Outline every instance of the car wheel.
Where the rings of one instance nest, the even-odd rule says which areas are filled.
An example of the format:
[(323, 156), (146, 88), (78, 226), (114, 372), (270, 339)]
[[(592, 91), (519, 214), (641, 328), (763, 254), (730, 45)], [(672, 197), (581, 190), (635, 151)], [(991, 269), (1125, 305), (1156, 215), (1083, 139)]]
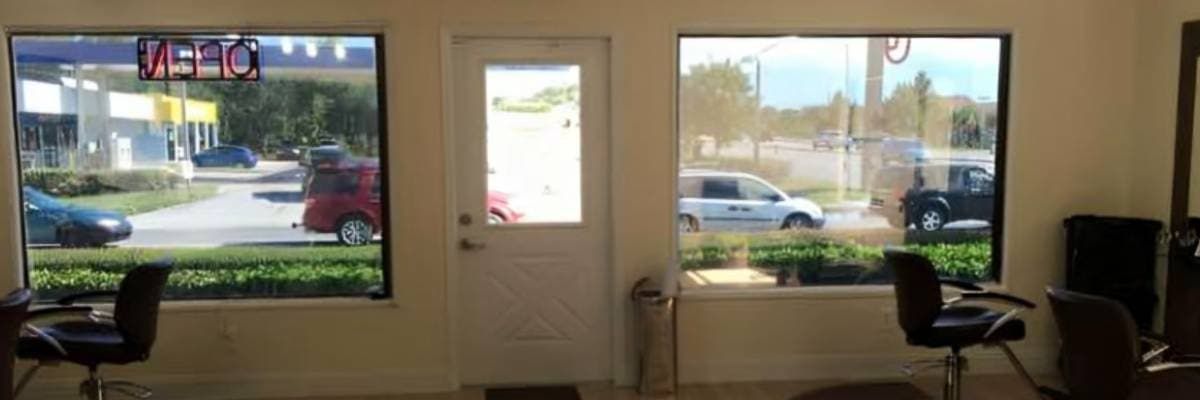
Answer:
[(70, 248), (79, 247), (79, 240), (77, 234), (70, 230), (60, 232), (58, 236), (59, 243), (61, 247), (66, 248)]
[(489, 212), (487, 222), (489, 225), (493, 225), (502, 224), (506, 222), (503, 216), (496, 213)]
[(802, 214), (797, 214), (788, 217), (785, 221), (783, 228), (793, 230), (811, 229), (815, 226), (812, 220), (809, 216)]
[(59, 242), (61, 247), (66, 248), (100, 247), (103, 244), (88, 242), (84, 236), (72, 229), (68, 230), (65, 230), (59, 234)]
[(690, 233), (699, 231), (699, 227), (695, 219), (690, 216), (686, 215), (680, 215), (678, 221), (678, 228), (681, 233)]
[(936, 231), (942, 229), (946, 222), (946, 213), (938, 207), (927, 207), (921, 211), (917, 224), (920, 229), (926, 231)]
[(343, 218), (337, 225), (337, 237), (340, 243), (350, 246), (359, 246), (369, 244), (372, 239), (373, 233), (373, 228), (369, 221), (362, 215), (354, 215)]

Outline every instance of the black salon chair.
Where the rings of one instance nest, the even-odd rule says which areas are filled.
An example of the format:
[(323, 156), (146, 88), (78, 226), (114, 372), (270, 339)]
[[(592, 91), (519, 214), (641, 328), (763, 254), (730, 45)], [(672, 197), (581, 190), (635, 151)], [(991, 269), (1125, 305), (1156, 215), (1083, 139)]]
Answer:
[[(898, 321), (910, 345), (932, 348), (948, 348), (951, 354), (941, 360), (923, 361), (907, 365), (906, 371), (914, 375), (919, 368), (917, 364), (931, 364), (945, 366), (944, 400), (959, 400), (961, 396), (961, 373), (966, 360), (961, 351), (976, 344), (1000, 347), (1027, 386), (1036, 393), (1038, 388), (1006, 343), (1021, 340), (1025, 337), (1025, 323), (1016, 317), (1023, 310), (1036, 308), (1034, 303), (1008, 294), (992, 292), (972, 283), (939, 278), (931, 261), (917, 254), (900, 251), (886, 251), (885, 258), (886, 266), (894, 271), (896, 280), (894, 284), (897, 302)], [(997, 302), (1013, 307), (1003, 313), (968, 303)], [(941, 288), (944, 284), (962, 291), (959, 296), (945, 301)]]
[(1200, 398), (1200, 357), (1173, 356), (1169, 354), (1169, 348), (1154, 338), (1140, 337), (1133, 318), (1125, 306), (1111, 299), (1048, 287), (1047, 293), (1062, 341), (1062, 373), (1068, 392), (1054, 392), (1055, 399), (1086, 400), (1168, 400)]
[(16, 344), (26, 317), (28, 307), (32, 297), (31, 292), (26, 289), (18, 289), (0, 300), (0, 339), (3, 343), (0, 347), (0, 355), (3, 359), (4, 367), (0, 369), (0, 400), (13, 400), (15, 396), (12, 379), (13, 373)]
[[(52, 318), (56, 320), (44, 326), (28, 325), (29, 334), (18, 341), (17, 358), (37, 361), (23, 376), (17, 388), (18, 395), (40, 367), (66, 362), (87, 366), (90, 376), (80, 384), (80, 393), (90, 400), (103, 400), (109, 390), (137, 398), (148, 398), (151, 393), (148, 388), (128, 382), (105, 382), (99, 374), (99, 367), (104, 364), (122, 365), (147, 360), (156, 337), (158, 308), (171, 268), (171, 262), (157, 262), (135, 268), (126, 274), (117, 291), (102, 291), (81, 293), (64, 297), (57, 301), (57, 306), (35, 309), (30, 312), (28, 321)], [(115, 297), (113, 313), (109, 314), (88, 306), (74, 305), (79, 301)]]

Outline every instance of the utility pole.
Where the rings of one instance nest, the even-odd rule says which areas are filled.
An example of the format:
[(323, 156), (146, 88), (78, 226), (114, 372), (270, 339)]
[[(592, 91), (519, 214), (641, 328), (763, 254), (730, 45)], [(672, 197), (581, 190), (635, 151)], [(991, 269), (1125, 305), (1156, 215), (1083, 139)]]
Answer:
[[(882, 37), (872, 37), (867, 39), (867, 51), (864, 102), (862, 113), (862, 131), (860, 136), (873, 142), (882, 140), (886, 134), (880, 126), (874, 126), (875, 119), (882, 113), (882, 109), (885, 51), (887, 39)], [(881, 145), (863, 146), (860, 155), (860, 171), (861, 187), (868, 191), (872, 190), (871, 183), (871, 178), (881, 166)]]
[(757, 123), (755, 127), (758, 137), (752, 140), (753, 146), (753, 159), (756, 166), (759, 162), (760, 156), (760, 141), (763, 136), (763, 132), (764, 126), (761, 97), (761, 61), (759, 57), (760, 53), (755, 55), (755, 111)]
[(191, 157), (193, 149), (193, 139), (191, 130), (189, 128), (187, 108), (188, 97), (187, 90), (187, 81), (182, 81), (181, 86), (180, 115), (182, 123), (181, 129), (184, 139), (179, 142), (184, 143), (183, 150), (183, 157), (179, 159), (186, 184), (190, 196), (191, 182), (194, 176), (194, 165), (192, 164)]

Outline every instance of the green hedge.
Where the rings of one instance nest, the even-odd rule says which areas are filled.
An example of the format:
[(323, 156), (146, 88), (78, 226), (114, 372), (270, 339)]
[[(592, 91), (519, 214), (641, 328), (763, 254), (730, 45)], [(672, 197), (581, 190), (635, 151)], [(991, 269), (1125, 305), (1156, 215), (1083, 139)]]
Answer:
[[(793, 269), (807, 282), (818, 282), (823, 272), (834, 267), (861, 266), (862, 279), (873, 281), (882, 276), (890, 276), (890, 271), (882, 271), (883, 247), (836, 241), (830, 239), (814, 238), (782, 243), (750, 244), (746, 250), (746, 258), (750, 266), (771, 269)], [(947, 244), (910, 244), (902, 248), (930, 258), (942, 276), (975, 281), (991, 280), (991, 241), (977, 240), (971, 242)], [(681, 251), (681, 266), (684, 270), (719, 267), (739, 249), (713, 245), (706, 245)]]
[(161, 169), (116, 171), (107, 170), (97, 171), (78, 171), (66, 169), (32, 169), (22, 172), (23, 184), (55, 196), (70, 197), (122, 192), (174, 189), (183, 182), (182, 177), (170, 171)]
[(685, 249), (681, 251), (680, 258), (683, 270), (711, 268), (719, 267), (729, 259), (729, 252), (727, 248), (720, 246), (710, 245), (703, 246)]
[(976, 281), (989, 280), (993, 278), (990, 269), (992, 257), (992, 247), (990, 241), (978, 241), (969, 243), (953, 244), (932, 244), (907, 246), (911, 251), (929, 258), (938, 269), (939, 273), (943, 276)]
[(97, 249), (33, 249), (29, 251), (31, 266), (31, 282), (41, 298), (56, 298), (71, 293), (90, 290), (115, 289), (125, 272), (140, 264), (169, 256), (174, 259), (174, 270), (170, 276), (166, 297), (177, 299), (232, 297), (283, 297), (364, 294), (382, 286), (381, 249), (376, 245), (357, 247), (325, 246), (303, 247), (231, 247), (204, 249), (141, 249), (119, 248)]

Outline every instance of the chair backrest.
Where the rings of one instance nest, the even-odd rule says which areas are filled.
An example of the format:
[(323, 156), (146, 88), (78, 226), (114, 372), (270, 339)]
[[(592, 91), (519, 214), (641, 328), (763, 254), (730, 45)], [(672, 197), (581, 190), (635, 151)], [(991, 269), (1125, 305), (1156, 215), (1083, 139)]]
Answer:
[(903, 330), (911, 337), (932, 326), (939, 314), (944, 303), (940, 283), (933, 263), (923, 256), (909, 252), (890, 250), (885, 252), (885, 268), (891, 268), (895, 275), (894, 285), (897, 303), (898, 322)]
[(0, 340), (4, 341), (0, 345), (0, 356), (4, 365), (0, 368), (0, 400), (13, 400), (13, 376), (16, 346), (32, 297), (31, 292), (27, 289), (19, 289), (12, 292), (0, 301)]
[(1137, 377), (1137, 369), (1140, 359), (1138, 352), (1138, 332), (1133, 318), (1125, 307), (1114, 300), (1060, 289), (1048, 288), (1047, 293), (1062, 342), (1062, 374), (1072, 399), (1105, 400), (1123, 400), (1129, 397)]
[(115, 301), (114, 318), (118, 328), (124, 337), (129, 350), (141, 355), (144, 359), (149, 357), (149, 352), (156, 338), (159, 306), (172, 265), (171, 261), (159, 261), (137, 267), (126, 274), (121, 283)]

